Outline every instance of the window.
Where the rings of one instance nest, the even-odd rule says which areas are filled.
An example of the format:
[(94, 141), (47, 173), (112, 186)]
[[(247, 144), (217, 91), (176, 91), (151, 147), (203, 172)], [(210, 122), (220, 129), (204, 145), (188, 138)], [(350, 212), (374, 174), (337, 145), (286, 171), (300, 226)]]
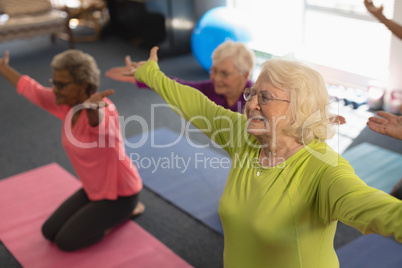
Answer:
[[(331, 83), (339, 83), (343, 82), (347, 85), (358, 85), (362, 87), (367, 87), (367, 81), (372, 79), (376, 80), (387, 81), (390, 74), (389, 70), (391, 47), (391, 32), (367, 11), (362, 0), (232, 0), (232, 4), (235, 8), (239, 8), (244, 14), (251, 14), (247, 17), (249, 27), (252, 31), (253, 39), (252, 47), (258, 51), (281, 57), (291, 55), (297, 58), (311, 63), (317, 67), (327, 81)], [(384, 13), (388, 18), (392, 18), (394, 13), (394, 0), (375, 0), (376, 5), (384, 4)]]
[[(369, 13), (367, 11), (362, 0), (305, 0), (303, 36), (302, 47), (297, 53), (297, 57), (322, 65), (354, 74), (380, 80), (386, 81), (389, 74), (389, 63), (391, 44), (391, 33)], [(393, 9), (393, 0), (383, 0), (384, 12), (387, 17), (392, 17)], [(380, 1), (376, 1), (376, 5), (380, 5)]]

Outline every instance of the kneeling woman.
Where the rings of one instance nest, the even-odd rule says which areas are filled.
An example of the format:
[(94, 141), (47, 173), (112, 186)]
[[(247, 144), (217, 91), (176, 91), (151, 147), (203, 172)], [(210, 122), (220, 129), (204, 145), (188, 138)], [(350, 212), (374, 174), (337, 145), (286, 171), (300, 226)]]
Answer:
[(21, 74), (9, 65), (9, 53), (6, 52), (0, 62), (0, 73), (17, 88), (17, 92), (35, 104), (62, 120), (62, 144), (83, 186), (63, 203), (44, 224), (42, 230), (44, 236), (49, 240), (55, 242), (60, 249), (67, 251), (73, 251), (97, 243), (115, 226), (124, 222), (134, 215), (142, 213), (145, 208), (138, 196), (142, 188), (142, 181), (137, 169), (126, 155), (118, 119), (119, 115), (113, 103), (106, 97), (114, 93), (112, 89), (97, 93), (100, 81), (100, 72), (93, 57), (78, 50), (68, 50), (55, 56), (51, 64), (53, 71), (52, 90), (43, 86), (28, 76)]

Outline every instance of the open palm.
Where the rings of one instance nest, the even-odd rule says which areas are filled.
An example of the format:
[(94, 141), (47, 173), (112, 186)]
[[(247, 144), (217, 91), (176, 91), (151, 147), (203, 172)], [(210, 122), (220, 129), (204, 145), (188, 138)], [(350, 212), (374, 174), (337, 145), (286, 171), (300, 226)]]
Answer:
[(382, 111), (380, 111), (376, 114), (380, 117), (370, 117), (367, 123), (368, 127), (372, 130), (377, 132), (397, 139), (402, 140), (402, 116), (398, 116), (391, 113), (386, 112)]

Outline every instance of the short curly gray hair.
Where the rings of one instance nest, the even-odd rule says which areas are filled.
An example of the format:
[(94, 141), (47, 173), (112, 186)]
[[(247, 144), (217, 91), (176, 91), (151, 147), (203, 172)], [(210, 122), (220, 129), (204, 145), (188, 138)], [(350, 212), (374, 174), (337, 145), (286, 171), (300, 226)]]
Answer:
[(87, 93), (89, 96), (96, 92), (100, 85), (100, 71), (94, 58), (90, 55), (79, 50), (75, 49), (70, 49), (56, 55), (53, 59), (51, 63), (51, 67), (53, 71), (68, 70), (73, 79), (77, 83), (88, 83)]
[(229, 41), (225, 41), (225, 42), (219, 45), (214, 51), (212, 55), (212, 58), (215, 63), (219, 63), (219, 62), (224, 60), (229, 57), (231, 57), (233, 61), (234, 66), (238, 69), (239, 72), (246, 73), (247, 71), (251, 75), (254, 67), (255, 61), (255, 55), (254, 51), (249, 48), (244, 44), (240, 42)]

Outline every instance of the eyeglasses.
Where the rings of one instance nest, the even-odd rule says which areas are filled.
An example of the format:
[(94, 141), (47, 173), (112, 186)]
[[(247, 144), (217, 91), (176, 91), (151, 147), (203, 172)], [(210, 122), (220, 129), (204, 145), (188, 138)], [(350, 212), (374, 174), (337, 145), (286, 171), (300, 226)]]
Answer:
[(64, 82), (54, 81), (53, 79), (49, 79), (50, 84), (60, 90), (61, 90), (65, 87), (70, 84), (75, 83), (75, 81)]
[(209, 73), (212, 75), (218, 75), (222, 77), (224, 79), (226, 79), (231, 76), (239, 72), (234, 72), (222, 71), (218, 71), (214, 68), (213, 67), (209, 69)]
[(258, 92), (253, 88), (246, 88), (243, 92), (243, 96), (246, 101), (249, 102), (253, 99), (255, 95), (258, 95), (258, 103), (261, 105), (265, 105), (269, 103), (273, 100), (288, 102), (290, 102), (289, 100), (273, 97), (266, 91), (262, 91)]

